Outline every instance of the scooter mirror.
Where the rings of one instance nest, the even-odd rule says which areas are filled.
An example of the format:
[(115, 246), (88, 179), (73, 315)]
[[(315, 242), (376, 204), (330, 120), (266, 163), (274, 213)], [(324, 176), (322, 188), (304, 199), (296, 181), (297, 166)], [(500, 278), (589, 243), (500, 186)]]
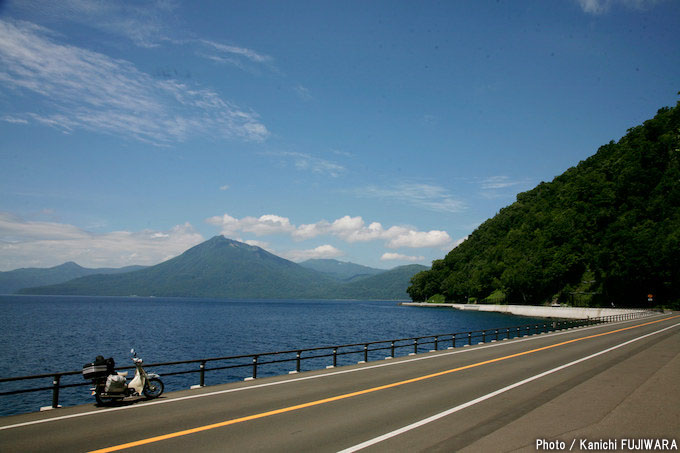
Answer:
[(130, 352), (131, 354), (135, 354), (135, 351), (133, 347)]

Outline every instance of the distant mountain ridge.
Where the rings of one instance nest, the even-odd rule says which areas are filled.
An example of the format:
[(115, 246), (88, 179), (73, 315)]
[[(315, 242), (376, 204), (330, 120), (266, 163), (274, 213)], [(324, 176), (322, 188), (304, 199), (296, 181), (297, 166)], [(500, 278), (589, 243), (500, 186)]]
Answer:
[(320, 272), (342, 281), (351, 281), (360, 278), (368, 277), (387, 271), (384, 269), (379, 269), (348, 262), (339, 261), (334, 259), (311, 259), (300, 263), (301, 266)]
[(119, 268), (85, 268), (71, 261), (60, 265), (48, 268), (23, 268), (10, 271), (0, 272), (0, 294), (12, 294), (23, 288), (50, 285), (61, 283), (80, 277), (96, 274), (112, 274), (128, 272), (138, 270), (146, 267), (138, 265)]
[(397, 267), (368, 277), (355, 279), (343, 285), (336, 290), (338, 295), (337, 298), (354, 299), (377, 299), (400, 300), (406, 299), (407, 295), (406, 289), (409, 285), (412, 277), (418, 273), (430, 269), (426, 266), (415, 264), (411, 264)]
[[(343, 282), (329, 275), (292, 262), (257, 247), (219, 236), (215, 237), (189, 249), (180, 255), (157, 265), (126, 273), (118, 274), (84, 276), (63, 283), (22, 289), (21, 294), (69, 295), (144, 296), (270, 299), (306, 298), (331, 299), (337, 298), (407, 299), (406, 289), (413, 274), (427, 268), (423, 266), (416, 268), (404, 266), (348, 282)], [(364, 270), (371, 269), (364, 266), (354, 265)], [(332, 267), (334, 263), (323, 263)]]

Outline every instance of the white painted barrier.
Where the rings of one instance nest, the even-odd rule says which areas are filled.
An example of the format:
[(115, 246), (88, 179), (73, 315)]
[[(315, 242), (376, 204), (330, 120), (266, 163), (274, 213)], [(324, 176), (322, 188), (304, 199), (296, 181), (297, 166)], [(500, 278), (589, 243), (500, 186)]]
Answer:
[(645, 311), (647, 310), (639, 309), (603, 308), (571, 307), (534, 306), (526, 305), (506, 305), (484, 304), (424, 303), (405, 302), (400, 305), (408, 306), (429, 307), (435, 308), (442, 307), (448, 307), (461, 310), (496, 312), (528, 317), (547, 318), (583, 319), (617, 315)]

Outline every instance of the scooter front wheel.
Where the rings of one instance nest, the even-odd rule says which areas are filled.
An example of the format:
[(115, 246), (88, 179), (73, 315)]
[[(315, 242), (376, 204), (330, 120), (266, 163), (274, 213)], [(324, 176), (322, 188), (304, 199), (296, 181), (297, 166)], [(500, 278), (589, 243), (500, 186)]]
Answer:
[(147, 384), (143, 391), (143, 393), (147, 398), (151, 399), (159, 397), (163, 393), (164, 389), (164, 385), (160, 379), (156, 378), (149, 379)]

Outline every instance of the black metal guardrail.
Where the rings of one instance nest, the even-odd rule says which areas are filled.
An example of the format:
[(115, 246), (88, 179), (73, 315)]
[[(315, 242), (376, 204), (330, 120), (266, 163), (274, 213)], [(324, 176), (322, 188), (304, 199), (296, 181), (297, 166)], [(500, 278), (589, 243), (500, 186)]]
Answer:
[[(414, 354), (425, 351), (436, 351), (443, 347), (449, 349), (494, 341), (504, 340), (554, 331), (605, 323), (630, 320), (648, 316), (654, 313), (647, 311), (634, 311), (627, 313), (603, 317), (572, 320), (547, 320), (542, 323), (490, 329), (378, 341), (260, 353), (149, 364), (144, 367), (152, 368), (199, 364), (198, 368), (162, 373), (162, 377), (195, 373), (199, 373), (199, 387), (205, 386), (205, 372), (250, 367), (252, 370), (252, 379), (258, 378), (258, 368), (267, 365), (291, 362), (295, 363), (295, 370), (290, 372), (302, 372), (302, 362), (306, 360), (329, 358), (331, 364), (325, 368), (338, 367), (338, 357), (354, 355), (362, 358), (361, 363), (369, 361), (369, 353), (379, 351), (389, 351), (387, 358), (395, 358), (397, 352), (404, 349)], [(52, 408), (59, 408), (59, 394), (61, 389), (88, 385), (92, 385), (90, 381), (62, 385), (61, 380), (64, 376), (82, 375), (82, 370), (6, 378), (0, 378), (0, 384), (28, 380), (52, 379), (51, 385), (33, 388), (5, 391), (0, 392), (0, 396), (13, 395), (31, 392), (52, 391)], [(117, 370), (134, 369), (134, 366), (117, 367)], [(208, 364), (218, 365), (209, 368)], [(220, 362), (229, 364), (221, 365)]]

